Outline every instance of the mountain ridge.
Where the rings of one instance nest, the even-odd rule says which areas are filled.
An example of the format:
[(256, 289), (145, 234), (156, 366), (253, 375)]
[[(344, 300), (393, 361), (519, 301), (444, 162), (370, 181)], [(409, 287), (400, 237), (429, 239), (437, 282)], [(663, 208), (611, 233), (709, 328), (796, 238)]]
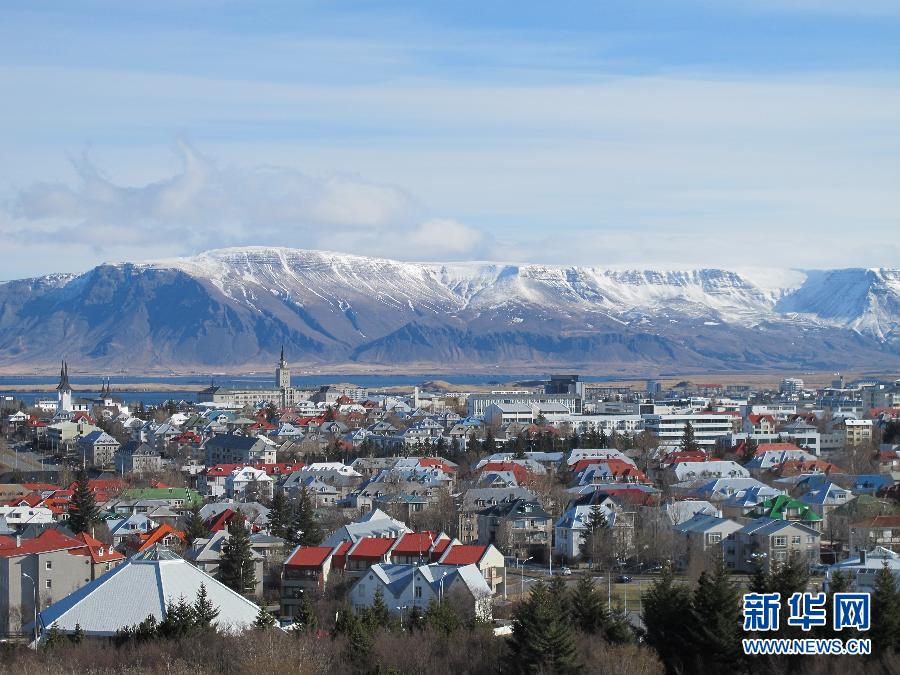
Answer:
[(443, 368), (504, 365), (569, 366), (641, 370), (841, 367), (900, 365), (900, 270), (885, 268), (773, 271), (754, 275), (714, 268), (678, 270), (632, 269), (494, 262), (417, 263), (331, 252), (279, 247), (243, 247), (210, 250), (194, 256), (142, 262), (105, 263), (79, 275), (57, 274), (0, 284), (0, 367), (48, 365), (63, 355), (92, 367), (168, 368), (267, 365), (283, 343), (298, 364), (432, 364)]

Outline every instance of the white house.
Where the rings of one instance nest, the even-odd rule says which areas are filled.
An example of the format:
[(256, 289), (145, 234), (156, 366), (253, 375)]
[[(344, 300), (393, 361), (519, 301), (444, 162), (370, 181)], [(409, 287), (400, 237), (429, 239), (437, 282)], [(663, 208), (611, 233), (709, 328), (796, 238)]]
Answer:
[(225, 493), (228, 498), (238, 500), (249, 499), (256, 501), (262, 498), (271, 499), (273, 495), (273, 480), (265, 471), (251, 467), (241, 467), (231, 472), (225, 479)]
[(462, 603), (473, 615), (488, 621), (492, 615), (492, 592), (477, 565), (471, 564), (458, 567), (450, 565), (433, 564), (425, 565), (379, 563), (374, 565), (358, 580), (349, 593), (351, 604), (357, 609), (369, 607), (374, 603), (376, 593), (380, 590), (390, 612), (396, 616), (417, 606), (423, 613), (431, 601)]

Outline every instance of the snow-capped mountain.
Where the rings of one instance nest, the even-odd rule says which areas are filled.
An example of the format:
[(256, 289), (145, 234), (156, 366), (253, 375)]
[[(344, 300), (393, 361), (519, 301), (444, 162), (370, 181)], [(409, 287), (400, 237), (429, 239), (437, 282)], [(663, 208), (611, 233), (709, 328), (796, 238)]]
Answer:
[(823, 271), (630, 270), (501, 263), (413, 263), (301, 249), (249, 247), (210, 251), (196, 256), (145, 263), (106, 264), (78, 276), (60, 275), (0, 284), (0, 366), (51, 364), (62, 355), (96, 369), (242, 368), (269, 365), (283, 342), (294, 363), (366, 363), (447, 370), (456, 367), (499, 366), (521, 369), (559, 366), (641, 372), (687, 369), (881, 367), (900, 363), (900, 270), (854, 269)]

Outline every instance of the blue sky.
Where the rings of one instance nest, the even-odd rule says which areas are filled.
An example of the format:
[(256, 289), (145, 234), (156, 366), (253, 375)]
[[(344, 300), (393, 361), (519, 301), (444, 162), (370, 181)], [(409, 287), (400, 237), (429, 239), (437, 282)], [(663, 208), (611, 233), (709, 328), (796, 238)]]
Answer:
[(257, 244), (322, 248), (414, 260), (492, 259), (610, 267), (655, 266), (791, 267), (898, 266), (900, 251), (900, 3), (877, 0), (709, 0), (602, 2), (210, 2), (5, 2), (0, 5), (0, 129), (0, 279), (85, 269), (104, 260), (167, 258), (221, 246)]

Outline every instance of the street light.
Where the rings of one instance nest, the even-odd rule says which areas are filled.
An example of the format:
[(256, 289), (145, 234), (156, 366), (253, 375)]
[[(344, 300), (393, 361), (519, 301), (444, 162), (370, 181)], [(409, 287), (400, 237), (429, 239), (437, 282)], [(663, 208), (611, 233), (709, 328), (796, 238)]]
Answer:
[(38, 615), (38, 602), (37, 585), (35, 579), (28, 574), (23, 572), (22, 576), (26, 578), (31, 582), (33, 589), (34, 621), (34, 649), (37, 649), (38, 643), (38, 625), (37, 621)]
[(444, 571), (440, 579), (440, 587), (439, 604), (442, 604), (443, 598), (443, 587), (444, 577), (450, 572), (448, 571)]
[(402, 632), (403, 628), (403, 611), (408, 608), (406, 607), (408, 606), (396, 606), (398, 607), (394, 607), (399, 611), (400, 619), (400, 629)]
[(525, 559), (523, 559), (520, 563), (518, 558), (516, 558), (517, 563), (516, 563), (520, 570), (520, 596), (524, 594), (524, 564), (533, 558), (533, 556), (530, 557)]

